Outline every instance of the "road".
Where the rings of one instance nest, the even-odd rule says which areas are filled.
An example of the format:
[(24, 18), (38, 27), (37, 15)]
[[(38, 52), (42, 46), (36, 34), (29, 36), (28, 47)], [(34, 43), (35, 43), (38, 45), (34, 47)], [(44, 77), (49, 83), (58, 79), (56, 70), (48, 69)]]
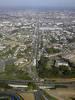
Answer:
[(70, 81), (66, 82), (44, 82), (33, 80), (0, 80), (0, 83), (13, 84), (21, 84), (21, 85), (29, 83), (29, 82), (36, 83), (39, 85), (41, 84), (45, 85), (49, 84), (47, 85), (53, 85), (51, 84), (56, 85), (63, 85), (70, 86), (71, 88), (71, 86), (75, 87), (75, 81), (72, 81), (68, 82)]
[(41, 100), (41, 95), (42, 95), (41, 91), (38, 90), (38, 91), (34, 93), (35, 97), (35, 100)]
[[(41, 83), (40, 81), (26, 80), (0, 80), (0, 83), (15, 84), (16, 86), (16, 84), (20, 84), (23, 85), (24, 83), (24, 85), (30, 82), (37, 83), (38, 87), (39, 88), (40, 85), (41, 86), (40, 82)], [(53, 84), (54, 85), (58, 85), (59, 87), (62, 86), (62, 85), (65, 86), (75, 88), (75, 81), (71, 82), (51, 82), (49, 83), (45, 82), (47, 83), (42, 82), (42, 87), (43, 85), (46, 86), (51, 86)], [(38, 88), (37, 92), (34, 93), (35, 97), (35, 100), (42, 100), (41, 97), (42, 99), (42, 95), (45, 100), (49, 100), (49, 99), (40, 88), (39, 90)], [(39, 84), (38, 86), (38, 82)], [(59, 86), (59, 85), (60, 85), (61, 86)], [(62, 99), (61, 98), (61, 100), (62, 100)]]
[(38, 91), (34, 93), (35, 97), (35, 100), (43, 100), (41, 99), (43, 96), (44, 100), (50, 100), (44, 95), (43, 91), (39, 90)]

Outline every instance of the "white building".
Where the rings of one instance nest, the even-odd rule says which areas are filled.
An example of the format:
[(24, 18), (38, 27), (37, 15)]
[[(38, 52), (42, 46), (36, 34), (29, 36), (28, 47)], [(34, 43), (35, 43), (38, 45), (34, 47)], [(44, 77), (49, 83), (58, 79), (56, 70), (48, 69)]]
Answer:
[(67, 62), (63, 60), (56, 60), (55, 65), (57, 67), (64, 66), (68, 67), (69, 66), (68, 62)]

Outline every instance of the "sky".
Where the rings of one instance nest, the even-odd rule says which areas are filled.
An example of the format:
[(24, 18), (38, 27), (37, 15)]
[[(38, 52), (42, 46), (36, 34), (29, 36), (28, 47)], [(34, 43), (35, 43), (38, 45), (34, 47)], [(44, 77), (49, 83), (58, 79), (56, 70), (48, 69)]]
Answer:
[(21, 6), (26, 7), (73, 7), (74, 9), (75, 5), (75, 0), (0, 0), (0, 7), (20, 7), (18, 6), (23, 7)]

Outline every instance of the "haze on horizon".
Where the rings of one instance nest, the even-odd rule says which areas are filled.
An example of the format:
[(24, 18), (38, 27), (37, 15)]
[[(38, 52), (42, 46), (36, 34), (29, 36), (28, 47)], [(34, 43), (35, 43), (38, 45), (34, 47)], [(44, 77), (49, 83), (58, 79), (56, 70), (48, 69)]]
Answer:
[(66, 7), (75, 8), (75, 0), (0, 0), (0, 7), (65, 7), (68, 8)]

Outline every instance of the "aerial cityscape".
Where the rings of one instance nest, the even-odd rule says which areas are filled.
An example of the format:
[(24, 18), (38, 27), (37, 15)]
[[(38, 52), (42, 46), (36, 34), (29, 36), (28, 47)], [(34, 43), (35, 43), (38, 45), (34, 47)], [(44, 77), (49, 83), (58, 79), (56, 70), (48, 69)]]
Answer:
[[(64, 8), (63, 4), (61, 9), (59, 9), (60, 6), (53, 9), (49, 8), (49, 6), (47, 3), (48, 8), (46, 7), (40, 8), (40, 7), (42, 3), (40, 2), (40, 5), (38, 9), (34, 6), (38, 6), (39, 4), (35, 5), (35, 2), (33, 5), (33, 9), (31, 4), (31, 9), (27, 8), (15, 8), (10, 7), (10, 9), (1, 7), (0, 12), (0, 100), (75, 100), (75, 13), (74, 4), (72, 10), (72, 5), (68, 4), (67, 8)], [(65, 7), (66, 5), (68, 3), (65, 3)], [(8, 4), (6, 6), (10, 4), (8, 2)], [(41, 6), (44, 6), (44, 2), (43, 5)]]

